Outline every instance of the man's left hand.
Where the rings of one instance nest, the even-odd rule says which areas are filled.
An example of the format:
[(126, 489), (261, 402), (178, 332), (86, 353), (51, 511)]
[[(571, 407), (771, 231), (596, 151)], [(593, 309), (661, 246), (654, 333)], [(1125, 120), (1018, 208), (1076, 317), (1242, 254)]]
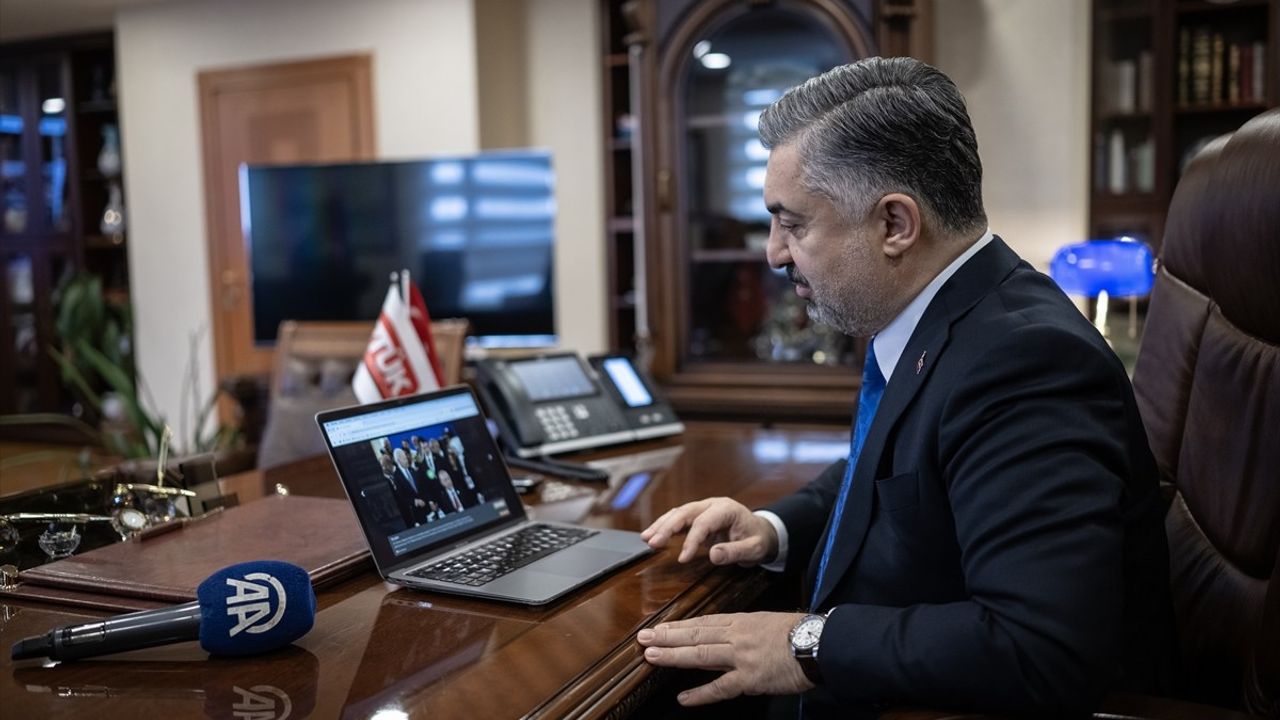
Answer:
[(659, 666), (726, 671), (712, 682), (681, 693), (678, 697), (680, 704), (687, 706), (703, 705), (743, 695), (770, 695), (795, 694), (814, 688), (790, 650), (789, 632), (804, 615), (793, 613), (759, 613), (711, 615), (663, 624), (638, 632), (637, 641), (646, 648), (645, 660)]

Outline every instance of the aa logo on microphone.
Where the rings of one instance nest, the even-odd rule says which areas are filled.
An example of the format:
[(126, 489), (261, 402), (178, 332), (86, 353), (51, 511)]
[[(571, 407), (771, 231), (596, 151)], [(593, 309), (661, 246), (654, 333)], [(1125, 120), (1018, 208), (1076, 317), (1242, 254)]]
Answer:
[[(240, 633), (258, 634), (269, 631), (277, 625), (283, 616), (286, 609), (286, 596), (282, 585), (274, 576), (261, 572), (245, 574), (244, 579), (227, 578), (225, 583), (236, 592), (226, 598), (228, 616), (236, 616), (236, 625), (229, 630), (229, 637), (234, 637)], [(278, 599), (278, 605), (273, 614), (272, 609), (272, 591)]]
[(233, 690), (239, 697), (239, 701), (233, 704), (233, 715), (240, 720), (285, 720), (292, 714), (292, 704), (288, 695), (278, 688), (268, 685), (257, 685), (247, 690), (238, 686), (233, 686)]

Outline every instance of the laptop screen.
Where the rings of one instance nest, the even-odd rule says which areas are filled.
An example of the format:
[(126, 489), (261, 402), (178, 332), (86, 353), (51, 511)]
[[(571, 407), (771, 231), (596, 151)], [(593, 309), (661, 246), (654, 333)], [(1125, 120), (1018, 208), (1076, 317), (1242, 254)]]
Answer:
[(523, 514), (523, 510), (473, 394), (465, 388), (320, 414), (318, 419), (341, 477), (380, 568), (384, 571)]

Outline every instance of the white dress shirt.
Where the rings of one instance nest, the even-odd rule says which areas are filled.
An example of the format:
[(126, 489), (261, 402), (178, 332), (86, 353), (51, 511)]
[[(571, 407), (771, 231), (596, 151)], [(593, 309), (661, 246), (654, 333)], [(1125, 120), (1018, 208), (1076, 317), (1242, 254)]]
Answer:
[[(943, 285), (971, 258), (995, 237), (988, 227), (983, 235), (945, 268), (879, 333), (872, 338), (871, 342), (874, 346), (877, 363), (886, 381), (886, 388), (905, 348), (927, 308)], [(761, 510), (754, 513), (770, 522), (778, 535), (778, 553), (774, 560), (761, 566), (767, 570), (779, 572), (785, 569), (788, 549), (788, 533), (781, 519), (775, 514), (766, 510)]]

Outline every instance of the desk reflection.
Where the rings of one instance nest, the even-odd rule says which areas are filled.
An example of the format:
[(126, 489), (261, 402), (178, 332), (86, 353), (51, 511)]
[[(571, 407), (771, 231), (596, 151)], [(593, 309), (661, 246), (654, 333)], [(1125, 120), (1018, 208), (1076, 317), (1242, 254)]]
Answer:
[(444, 688), (439, 681), (480, 661), (484, 656), (509, 643), (535, 624), (543, 614), (528, 610), (529, 617), (521, 619), (440, 605), (430, 596), (410, 590), (400, 590), (388, 594), (383, 598), (345, 703), (342, 718), (367, 718), (379, 715), (390, 717), (422, 701), (424, 695), (437, 693)]
[(610, 476), (606, 484), (598, 485), (586, 485), (550, 480), (543, 483), (535, 505), (528, 509), (534, 519), (592, 526), (640, 529), (645, 525), (635, 523), (633, 527), (621, 521), (641, 496), (651, 493), (661, 481), (664, 472), (672, 467), (684, 452), (684, 446), (672, 446), (593, 461), (592, 465), (608, 471)]
[(122, 700), (131, 703), (144, 702), (159, 716), (175, 717), (197, 715), (197, 703), (206, 718), (237, 720), (250, 717), (260, 720), (285, 720), (309, 717), (315, 709), (321, 663), (314, 654), (295, 645), (259, 658), (213, 658), (203, 661), (177, 662), (151, 661), (82, 661), (46, 667), (27, 667), (14, 669), (14, 679), (29, 693), (57, 698), (55, 705), (59, 715), (90, 716), (102, 709), (103, 701)]

